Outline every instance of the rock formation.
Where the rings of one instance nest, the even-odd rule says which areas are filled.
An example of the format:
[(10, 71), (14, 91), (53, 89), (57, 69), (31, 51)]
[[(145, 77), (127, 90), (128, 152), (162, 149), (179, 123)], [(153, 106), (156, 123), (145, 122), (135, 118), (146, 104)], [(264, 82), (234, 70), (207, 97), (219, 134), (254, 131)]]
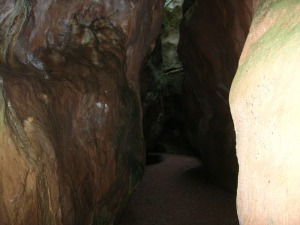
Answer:
[(299, 101), (300, 95), (300, 74), (299, 69), (300, 47), (300, 5), (299, 1), (268, 1), (259, 1), (247, 40), (239, 63), (239, 67), (230, 91), (230, 103), (237, 139), (237, 153), (239, 165), (237, 204), (239, 220), (241, 225), (247, 225), (258, 224), (263, 225), (278, 224), (295, 225), (300, 223), (300, 165), (299, 161), (300, 155), (299, 147), (300, 143), (299, 133), (300, 127), (300, 105)]
[(122, 0), (52, 1), (2, 0), (0, 4), (0, 74), (1, 78), (0, 89), (0, 127), (0, 224), (11, 225), (64, 225), (113, 224), (116, 217), (142, 176), (144, 164), (144, 148), (141, 125), (141, 110), (139, 98), (139, 72), (144, 59), (154, 46), (160, 30), (163, 2), (158, 0), (146, 1)]
[(229, 90), (231, 83), (237, 68), (238, 60), (248, 33), (252, 15), (252, 5), (251, 1), (224, 1), (218, 0), (214, 1), (206, 0), (185, 0), (184, 9), (185, 14), (181, 26), (181, 34), (178, 50), (181, 59), (186, 73), (183, 86), (184, 106), (188, 120), (186, 124), (189, 139), (192, 144), (207, 167), (212, 179), (218, 184), (230, 190), (236, 190), (237, 176), (238, 167), (235, 152), (235, 137), (232, 120), (230, 113), (228, 100)]

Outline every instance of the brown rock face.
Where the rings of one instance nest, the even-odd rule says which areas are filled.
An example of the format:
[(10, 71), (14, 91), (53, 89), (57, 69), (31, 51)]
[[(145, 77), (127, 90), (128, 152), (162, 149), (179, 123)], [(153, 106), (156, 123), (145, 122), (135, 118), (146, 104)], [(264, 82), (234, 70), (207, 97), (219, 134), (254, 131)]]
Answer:
[(178, 51), (186, 72), (184, 83), (184, 107), (188, 118), (187, 125), (188, 134), (190, 141), (202, 159), (214, 181), (224, 187), (232, 190), (236, 190), (236, 182), (238, 167), (235, 152), (235, 137), (232, 120), (230, 113), (228, 101), (229, 88), (237, 68), (238, 60), (244, 44), (247, 35), (251, 20), (252, 12), (252, 1), (220, 1), (200, 0), (190, 1), (186, 0), (184, 11), (191, 7), (185, 14), (181, 26), (181, 36)]
[(230, 92), (230, 104), (237, 136), (237, 153), (239, 165), (239, 176), (238, 181), (237, 204), (239, 220), (241, 225), (250, 225), (254, 224), (267, 225), (295, 225), (300, 223), (300, 165), (299, 161), (300, 155), (299, 147), (300, 143), (299, 133), (300, 127), (300, 106), (299, 102), (300, 72), (299, 64), (300, 52), (300, 5), (299, 1), (273, 1), (260, 1), (239, 63), (239, 67)]
[(144, 58), (152, 48), (159, 33), (163, 2), (158, 0), (146, 1), (105, 0), (101, 1), (92, 0), (82, 1), (45, 1), (5, 0), (0, 2), (0, 73), (1, 77), (0, 112), (0, 224), (11, 225), (58, 225), (113, 224), (115, 218), (142, 176), (144, 163), (144, 147), (141, 128), (141, 116), (139, 98), (138, 74)]

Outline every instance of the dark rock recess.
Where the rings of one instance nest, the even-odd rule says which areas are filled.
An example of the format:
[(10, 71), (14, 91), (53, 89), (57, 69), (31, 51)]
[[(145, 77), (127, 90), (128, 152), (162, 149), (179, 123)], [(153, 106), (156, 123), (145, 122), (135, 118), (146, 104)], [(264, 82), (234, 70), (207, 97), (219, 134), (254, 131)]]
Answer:
[(191, 144), (197, 151), (207, 168), (214, 182), (228, 189), (235, 191), (236, 189), (238, 167), (235, 150), (235, 136), (232, 119), (230, 113), (228, 100), (229, 90), (231, 83), (237, 68), (239, 57), (246, 39), (250, 25), (253, 10), (252, 1), (248, 1), (218, 0), (214, 1), (208, 0), (185, 0), (183, 10), (185, 13), (181, 25), (180, 38), (178, 50), (180, 58), (184, 66), (185, 74), (183, 87), (184, 105), (185, 113), (188, 120), (186, 123), (187, 135)]

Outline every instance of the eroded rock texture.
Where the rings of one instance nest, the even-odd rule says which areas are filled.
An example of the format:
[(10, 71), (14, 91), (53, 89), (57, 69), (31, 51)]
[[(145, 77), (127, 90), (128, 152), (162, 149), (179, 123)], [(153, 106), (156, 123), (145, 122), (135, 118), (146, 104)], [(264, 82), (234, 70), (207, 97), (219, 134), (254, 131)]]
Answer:
[(300, 74), (299, 62), (300, 54), (300, 1), (273, 1), (260, 1), (239, 63), (239, 67), (230, 92), (230, 104), (237, 136), (237, 152), (239, 167), (237, 202), (239, 220), (241, 225), (259, 224), (263, 225), (276, 224), (295, 225), (300, 223), (300, 166), (299, 162), (300, 154), (299, 148), (300, 144), (299, 132), (300, 128), (300, 104), (299, 100)]
[(186, 74), (184, 81), (184, 106), (188, 120), (187, 124), (188, 136), (192, 144), (207, 167), (210, 174), (214, 181), (224, 187), (232, 190), (236, 190), (237, 175), (238, 167), (235, 152), (235, 137), (232, 120), (230, 113), (228, 101), (229, 88), (237, 68), (238, 60), (244, 44), (250, 25), (252, 13), (252, 1), (232, 1), (186, 0), (183, 7), (185, 14), (181, 26), (181, 34), (178, 50), (181, 59), (183, 63)]
[(50, 1), (5, 0), (0, 2), (0, 68), (1, 82), (0, 109), (1, 132), (0, 139), (0, 224), (11, 225), (58, 225), (113, 224), (115, 218), (142, 176), (144, 163), (144, 147), (142, 135), (139, 96), (138, 74), (144, 58), (151, 50), (159, 33), (163, 2), (158, 0), (145, 1), (110, 0), (94, 1)]

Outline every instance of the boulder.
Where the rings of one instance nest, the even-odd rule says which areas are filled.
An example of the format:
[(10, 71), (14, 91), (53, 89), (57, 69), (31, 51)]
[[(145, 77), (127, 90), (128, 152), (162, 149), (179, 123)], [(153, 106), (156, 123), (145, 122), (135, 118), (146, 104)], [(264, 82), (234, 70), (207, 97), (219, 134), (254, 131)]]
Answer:
[(237, 143), (237, 154), (239, 165), (239, 170), (237, 200), (238, 217), (241, 225), (261, 224), (260, 225), (281, 224), (297, 225), (300, 221), (300, 165), (299, 161), (300, 155), (300, 140), (299, 136), (300, 124), (300, 105), (299, 101), (300, 95), (300, 70), (299, 66), (300, 50), (300, 13), (299, 15), (300, 5), (299, 1), (277, 1), (265, 0), (259, 1), (251, 27), (239, 64), (238, 70), (233, 82), (230, 93), (230, 104), (233, 117)]
[(0, 4), (0, 110), (0, 224), (11, 225), (86, 225), (91, 224), (112, 225), (141, 178), (143, 173), (145, 157), (139, 91), (139, 72), (145, 56), (151, 52), (159, 35), (163, 5), (162, 1), (157, 0), (145, 1), (110, 0), (100, 1), (91, 0), (57, 1), (2, 0)]

